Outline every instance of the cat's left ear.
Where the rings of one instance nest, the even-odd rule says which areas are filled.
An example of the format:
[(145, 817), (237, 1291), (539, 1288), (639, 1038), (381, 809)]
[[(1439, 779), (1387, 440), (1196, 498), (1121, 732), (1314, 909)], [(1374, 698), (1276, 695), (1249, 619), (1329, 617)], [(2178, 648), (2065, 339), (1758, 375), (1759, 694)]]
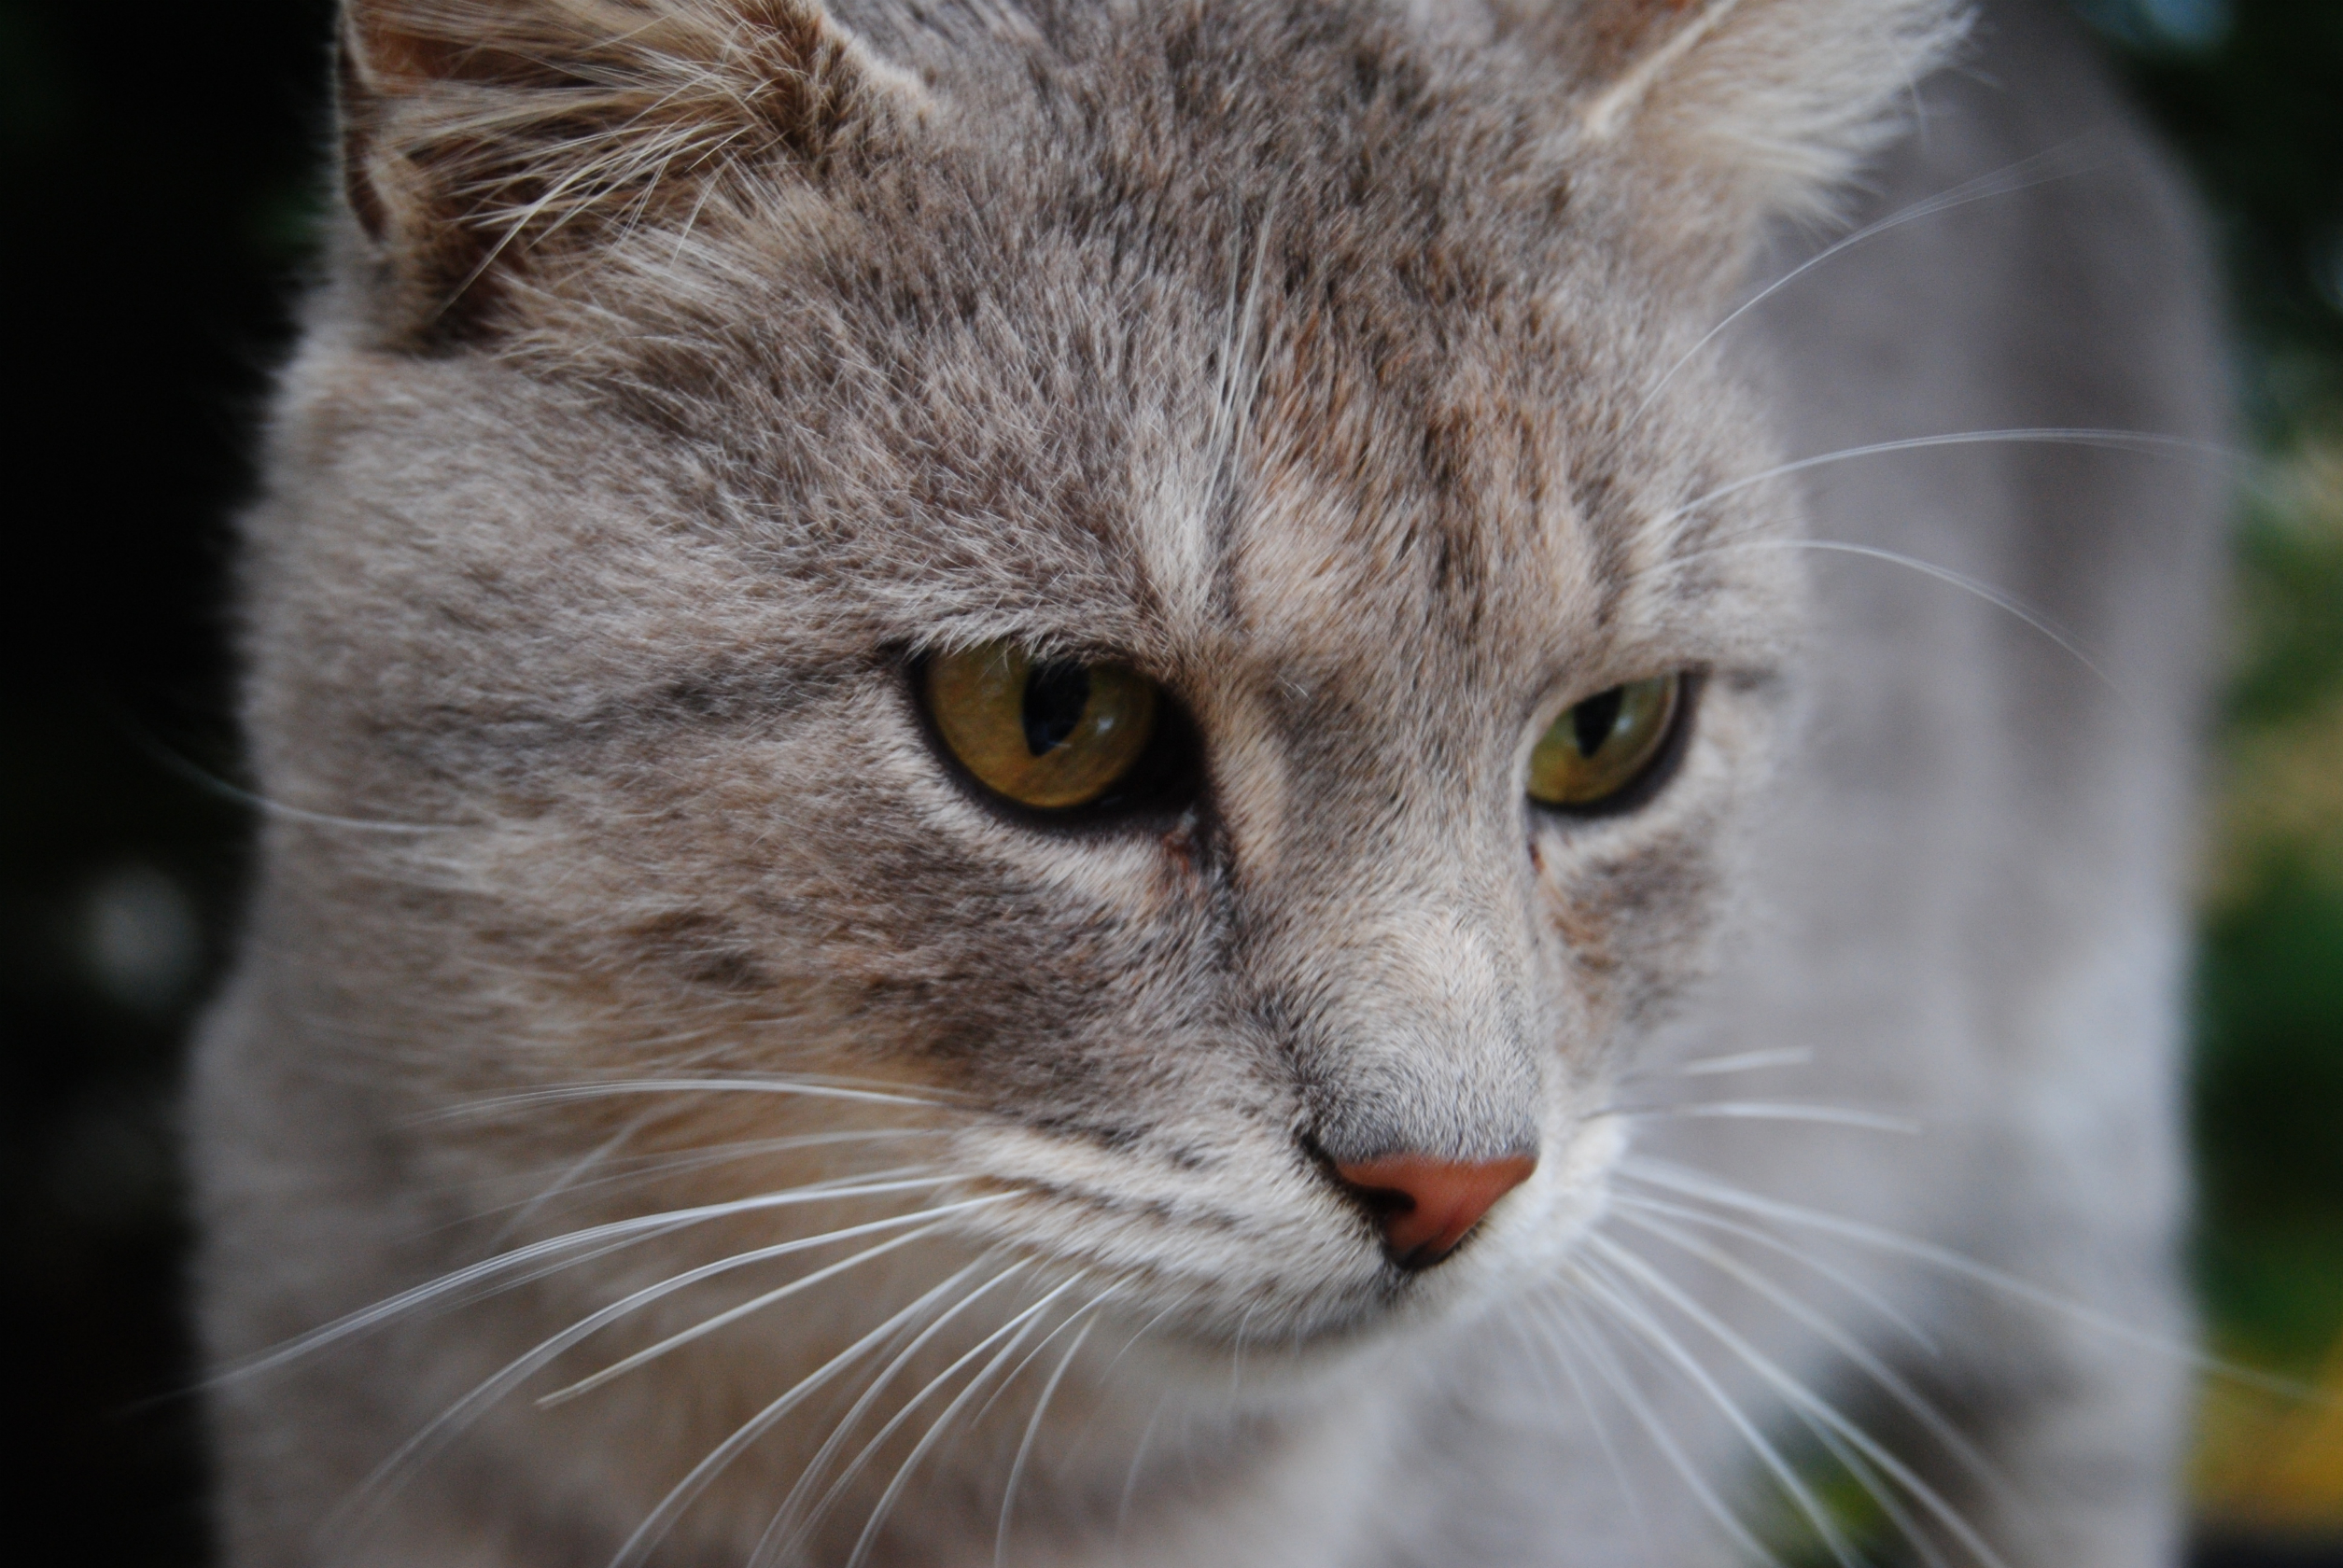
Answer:
[(1904, 127), (1921, 80), (1955, 55), (1970, 23), (1969, 0), (1493, 0), (1516, 33), (1569, 67), (1570, 133), (1580, 163), (1647, 227), (1646, 239), (1715, 276), (1733, 274), (1766, 221), (1820, 217), (1861, 164)]
[(392, 325), (436, 336), (459, 335), (491, 316), (501, 290), (526, 274), (562, 266), (616, 237), (681, 225), (740, 175), (817, 182), (851, 161), (879, 156), (925, 108), (924, 89), (834, 23), (818, 0), (343, 0), (339, 96), (344, 187), (350, 210), (376, 252)]

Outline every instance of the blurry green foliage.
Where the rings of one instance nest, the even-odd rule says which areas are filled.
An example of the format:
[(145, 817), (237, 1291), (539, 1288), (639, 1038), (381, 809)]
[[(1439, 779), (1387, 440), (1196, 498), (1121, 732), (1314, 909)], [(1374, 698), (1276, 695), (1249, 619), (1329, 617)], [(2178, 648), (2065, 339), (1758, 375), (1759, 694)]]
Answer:
[[(2239, 663), (2224, 715), (2231, 726), (2264, 728), (2304, 719), (2343, 695), (2343, 530), (2302, 526), (2308, 521), (2289, 507), (2275, 516), (2258, 507), (2240, 531), (2237, 553)], [(2306, 508), (2318, 503), (2308, 497), (2294, 503)]]
[(2080, 0), (2080, 7), (2123, 51), (2130, 76), (2152, 111), (2195, 169), (2221, 220), (2237, 306), (2253, 350), (2244, 365), (2250, 413), (2266, 435), (2292, 434), (2343, 406), (2343, 7), (2329, 0)]
[[(2202, 1180), (2196, 1259), (2213, 1338), (2224, 1354), (2308, 1376), (2343, 1348), (2343, 4), (2297, 0), (2078, 0), (2079, 8), (2114, 43), (2139, 92), (2195, 173), (2212, 211), (2232, 287), (2247, 439), (2256, 451), (2237, 535), (2232, 672), (2217, 718), (2219, 772), (2197, 980), (2196, 1129)], [(2317, 1500), (2294, 1521), (2343, 1525), (2343, 1495)], [(2215, 1486), (2207, 1505), (2250, 1520), (2254, 1499)], [(2287, 1413), (2274, 1410), (2242, 1447), (2272, 1446)]]
[(2218, 1333), (2235, 1351), (2301, 1371), (2315, 1366), (2343, 1320), (2343, 889), (2283, 862), (2271, 868), (2245, 900), (2210, 919), (2201, 962), (2198, 1122), (2205, 1217), (2199, 1257)]
[(2113, 43), (2138, 92), (2194, 172), (2215, 217), (2237, 314), (2247, 438), (2260, 454), (2237, 537), (2235, 665), (2218, 717), (2222, 781), (2197, 984), (2197, 1132), (2203, 1187), (2198, 1258), (2216, 1337), (2232, 1352), (2308, 1372), (2343, 1325), (2343, 5), (2295, 0), (2077, 0), (2079, 9)]

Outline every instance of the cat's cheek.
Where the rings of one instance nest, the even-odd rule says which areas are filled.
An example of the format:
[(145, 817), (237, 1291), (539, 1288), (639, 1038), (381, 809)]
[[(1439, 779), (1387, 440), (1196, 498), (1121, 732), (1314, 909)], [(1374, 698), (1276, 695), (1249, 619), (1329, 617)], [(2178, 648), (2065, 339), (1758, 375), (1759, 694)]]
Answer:
[(1632, 1052), (1633, 1041), (1620, 1038), (1652, 1023), (1691, 978), (1703, 972), (1729, 877), (1727, 864), (1715, 847), (1724, 803), (1716, 800), (1696, 812), (1568, 845), (1550, 838), (1539, 847), (1537, 887), (1541, 917), (1562, 986), (1578, 999), (1592, 1034)]
[(1073, 905), (1114, 912), (1117, 918), (1136, 923), (1179, 918), (1199, 909), (1210, 890), (1198, 830), (1192, 822), (1181, 821), (1161, 830), (1058, 835), (1004, 823), (971, 802), (929, 803), (920, 819), (965, 875), (1002, 888), (1004, 897), (1046, 910)]

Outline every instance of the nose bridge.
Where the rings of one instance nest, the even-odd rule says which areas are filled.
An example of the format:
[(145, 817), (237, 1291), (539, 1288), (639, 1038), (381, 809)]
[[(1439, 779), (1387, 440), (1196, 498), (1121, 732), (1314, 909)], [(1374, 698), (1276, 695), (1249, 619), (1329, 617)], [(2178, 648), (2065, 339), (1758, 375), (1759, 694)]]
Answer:
[(1270, 952), (1258, 955), (1309, 1094), (1315, 1141), (1338, 1164), (1404, 1153), (1452, 1160), (1490, 1160), (1535, 1152), (1542, 1073), (1527, 932), (1518, 892), (1501, 875), (1503, 850), (1458, 811), (1433, 822), (1384, 823), (1368, 834), (1327, 833), (1283, 889)]

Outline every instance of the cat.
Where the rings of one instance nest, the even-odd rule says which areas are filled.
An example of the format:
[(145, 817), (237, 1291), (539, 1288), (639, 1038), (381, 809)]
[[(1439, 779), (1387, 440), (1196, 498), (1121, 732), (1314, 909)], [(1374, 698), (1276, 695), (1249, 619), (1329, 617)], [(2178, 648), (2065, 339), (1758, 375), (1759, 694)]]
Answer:
[(231, 1564), (1719, 1564), (1795, 1553), (2080, 1568), (2170, 1561), (2187, 1374), (2177, 1049), (2189, 814), (2221, 513), (2221, 327), (2190, 203), (2064, 19), (2045, 4), (1802, 0), (344, 0), (338, 48), (341, 195), (243, 538), (245, 723), (264, 812), (241, 957), (198, 1042), (189, 1110), (225, 1555)]

